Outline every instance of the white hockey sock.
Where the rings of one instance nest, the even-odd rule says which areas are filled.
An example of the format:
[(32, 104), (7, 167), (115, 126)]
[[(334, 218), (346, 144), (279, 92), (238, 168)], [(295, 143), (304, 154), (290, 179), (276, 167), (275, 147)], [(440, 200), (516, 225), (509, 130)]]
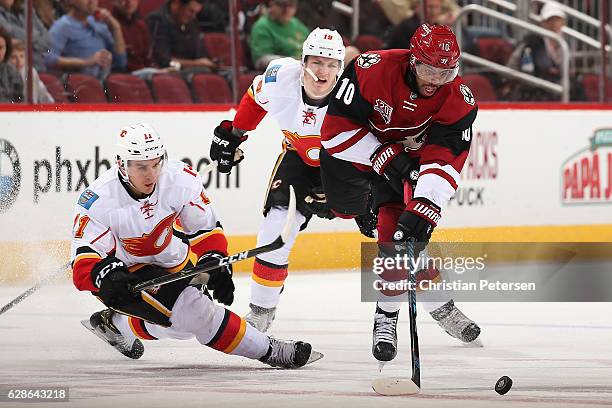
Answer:
[(250, 303), (265, 308), (273, 308), (277, 306), (280, 300), (280, 295), (282, 287), (273, 287), (265, 286), (252, 279), (251, 282), (251, 292)]
[[(261, 255), (256, 258), (251, 277), (251, 294), (250, 303), (266, 308), (272, 308), (277, 306), (280, 300), (280, 294), (287, 275), (288, 261), (289, 255), (298, 233), (300, 227), (306, 219), (303, 214), (297, 211), (293, 226), (284, 246), (276, 250)], [(288, 209), (281, 207), (272, 207), (264, 219), (258, 234), (257, 245), (259, 246), (264, 245), (273, 241), (280, 235), (285, 223)]]

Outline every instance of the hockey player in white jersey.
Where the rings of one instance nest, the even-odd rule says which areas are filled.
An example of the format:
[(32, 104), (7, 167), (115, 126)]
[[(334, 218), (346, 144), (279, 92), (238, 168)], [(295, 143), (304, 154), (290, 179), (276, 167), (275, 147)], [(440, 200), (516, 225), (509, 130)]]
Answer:
[(231, 265), (218, 268), (209, 273), (205, 284), (204, 274), (192, 279), (184, 279), (134, 294), (130, 289), (131, 285), (156, 277), (173, 273), (195, 265), (206, 265), (227, 255), (227, 241), (215, 212), (203, 188), (201, 178), (190, 166), (178, 161), (168, 160), (164, 144), (157, 132), (146, 123), (124, 127), (117, 134), (118, 151), (116, 164), (98, 178), (80, 196), (75, 208), (71, 254), (74, 284), (79, 290), (90, 291), (109, 308), (93, 314), (85, 326), (126, 356), (137, 360), (145, 350), (141, 341), (165, 338), (186, 339), (196, 338), (198, 342), (222, 352), (259, 360), (269, 365), (287, 368), (298, 368), (321, 357), (308, 343), (276, 340), (247, 324), (245, 320), (212, 300), (228, 305), (233, 302), (234, 288)]
[[(283, 58), (271, 61), (263, 75), (257, 76), (241, 101), (233, 122), (225, 119), (215, 130), (210, 152), (211, 159), (219, 161), (218, 170), (227, 174), (242, 158), (234, 160), (239, 145), (247, 139), (246, 132), (255, 129), (267, 113), (276, 120), (284, 135), (282, 144), (283, 150), (277, 161), (270, 179), (264, 210), (265, 218), (258, 233), (257, 246), (269, 243), (280, 233), (286, 216), (289, 197), (289, 184), (294, 187), (297, 199), (297, 211), (291, 237), (282, 248), (256, 257), (252, 273), (250, 306), (251, 312), (246, 316), (247, 322), (266, 332), (272, 323), (288, 271), (288, 258), (298, 232), (305, 229), (313, 214), (326, 218), (334, 218), (325, 205), (319, 167), (320, 130), (327, 107), (330, 93), (343, 70), (345, 50), (340, 34), (334, 30), (316, 28), (304, 42), (301, 62), (290, 58)], [(376, 225), (373, 217), (360, 217), (357, 221), (363, 233), (371, 235)]]

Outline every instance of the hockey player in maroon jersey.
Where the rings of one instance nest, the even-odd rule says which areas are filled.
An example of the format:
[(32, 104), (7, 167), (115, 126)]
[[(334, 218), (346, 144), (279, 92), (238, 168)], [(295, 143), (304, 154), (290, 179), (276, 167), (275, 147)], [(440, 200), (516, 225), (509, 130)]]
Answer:
[[(441, 216), (443, 207), (456, 191), (460, 173), (469, 152), (472, 128), (477, 112), (477, 106), (473, 94), (457, 75), (460, 52), (455, 36), (447, 26), (422, 24), (412, 38), (410, 50), (371, 51), (361, 55), (348, 65), (333, 92), (322, 129), (321, 173), (328, 206), (337, 217), (351, 218), (366, 211), (367, 198), (370, 190), (378, 213), (378, 243), (417, 241), (416, 250), (420, 252), (428, 242)], [(372, 353), (380, 361), (389, 361), (395, 357), (397, 350), (396, 327), (401, 303), (379, 301), (375, 310)], [(451, 335), (466, 343), (475, 342), (481, 330), (449, 300), (445, 302), (429, 302), (425, 304), (433, 318)], [(411, 199), (404, 204), (404, 183), (411, 185)]]
[(230, 305), (235, 297), (231, 265), (222, 266), (210, 272), (206, 281), (201, 274), (192, 279), (183, 279), (136, 293), (130, 290), (131, 285), (198, 265), (216, 264), (219, 259), (227, 255), (227, 240), (213, 207), (202, 186), (202, 179), (191, 167), (180, 161), (168, 160), (164, 143), (155, 130), (146, 123), (125, 127), (117, 133), (117, 163), (95, 180), (81, 195), (75, 207), (71, 254), (74, 284), (80, 290), (89, 291), (100, 299), (108, 308), (91, 316), (89, 320), (81, 323), (128, 358), (138, 359), (145, 350), (140, 339), (153, 340), (162, 338), (185, 339), (194, 338), (200, 343), (225, 353), (259, 360), (269, 365), (295, 369), (322, 357), (309, 343), (277, 340), (248, 325), (246, 321), (214, 301)]

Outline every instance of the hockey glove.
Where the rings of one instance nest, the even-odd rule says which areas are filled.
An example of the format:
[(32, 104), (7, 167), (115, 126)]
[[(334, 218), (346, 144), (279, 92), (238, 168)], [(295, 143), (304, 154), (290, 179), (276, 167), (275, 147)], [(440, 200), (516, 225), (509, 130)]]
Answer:
[(140, 300), (140, 294), (135, 294), (130, 291), (131, 284), (139, 280), (134, 274), (129, 272), (127, 267), (123, 261), (113, 256), (109, 256), (96, 264), (91, 271), (91, 276), (94, 286), (99, 289), (97, 295), (107, 307), (120, 307)]
[[(209, 278), (206, 285), (207, 289), (213, 292), (213, 298), (219, 302), (229, 306), (233, 303), (235, 287), (232, 279), (233, 271), (231, 264), (227, 265), (221, 266), (209, 272)], [(215, 251), (211, 251), (204, 254), (197, 263), (198, 266), (209, 266), (217, 264), (224, 255)]]
[(368, 201), (366, 211), (364, 214), (359, 215), (354, 219), (362, 235), (371, 238), (376, 238), (378, 215), (374, 211), (372, 207), (373, 205), (373, 198), (371, 192), (368, 196)]
[(385, 178), (394, 190), (403, 196), (403, 180), (409, 181), (414, 186), (418, 178), (419, 163), (418, 159), (410, 157), (405, 151), (403, 145), (399, 143), (385, 143), (378, 148), (371, 157), (372, 167), (374, 171)]
[(314, 214), (321, 218), (328, 219), (334, 219), (335, 216), (327, 204), (325, 193), (321, 187), (315, 187), (308, 196), (305, 197), (305, 204), (308, 209)]
[(233, 167), (243, 160), (244, 157), (239, 152), (238, 146), (249, 137), (245, 135), (239, 136), (235, 135), (233, 131), (232, 121), (224, 120), (221, 124), (214, 129), (214, 134), (210, 149), (210, 159), (218, 162), (218, 170), (222, 173), (229, 173)]
[(376, 238), (377, 224), (377, 214), (373, 213), (370, 208), (368, 213), (360, 215), (355, 217), (355, 221), (362, 235), (371, 238)]
[(423, 250), (430, 240), (433, 231), (441, 217), (440, 208), (429, 200), (422, 197), (414, 197), (407, 205), (404, 211), (399, 217), (396, 231), (393, 236), (394, 242), (415, 242), (415, 257)]

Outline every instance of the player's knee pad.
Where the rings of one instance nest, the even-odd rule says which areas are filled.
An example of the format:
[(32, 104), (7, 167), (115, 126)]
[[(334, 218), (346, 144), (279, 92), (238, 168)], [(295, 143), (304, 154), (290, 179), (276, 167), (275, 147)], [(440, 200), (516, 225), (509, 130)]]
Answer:
[(183, 291), (176, 301), (172, 310), (172, 314), (170, 320), (174, 329), (184, 332), (195, 333), (208, 326), (212, 325), (217, 309), (222, 309), (222, 307), (214, 303), (210, 298), (206, 296), (198, 289), (190, 286)]
[(378, 235), (378, 242), (393, 242), (393, 235), (396, 230), (399, 217), (404, 209), (404, 205), (397, 203), (386, 203), (381, 205), (378, 209), (377, 231)]

